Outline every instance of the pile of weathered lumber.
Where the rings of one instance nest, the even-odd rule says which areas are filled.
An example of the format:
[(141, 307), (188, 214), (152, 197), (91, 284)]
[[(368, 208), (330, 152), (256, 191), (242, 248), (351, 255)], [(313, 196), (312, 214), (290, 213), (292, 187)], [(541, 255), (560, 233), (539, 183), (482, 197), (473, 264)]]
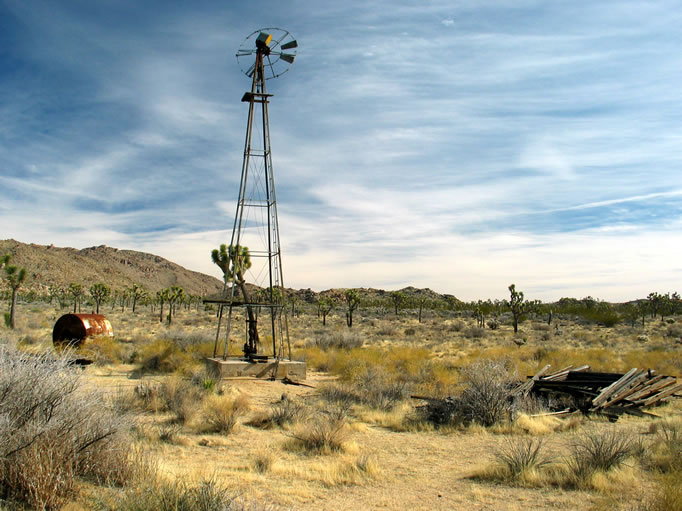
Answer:
[[(569, 366), (555, 372), (549, 372), (551, 366), (547, 365), (525, 382), (517, 385), (513, 384), (504, 391), (506, 395), (501, 398), (508, 403), (509, 410), (515, 409), (515, 404), (528, 396), (538, 397), (550, 411), (539, 415), (592, 414), (603, 414), (614, 420), (624, 413), (639, 416), (651, 415), (641, 409), (660, 403), (682, 391), (682, 384), (673, 376), (656, 375), (655, 370), (633, 369), (624, 374), (618, 373), (590, 372), (588, 365), (577, 367)], [(434, 398), (422, 396), (411, 396), (415, 399), (426, 401), (425, 405), (417, 407), (427, 420), (435, 424), (445, 424), (465, 421), (469, 419), (459, 397)]]
[(652, 370), (634, 368), (624, 374), (616, 373), (590, 372), (589, 366), (567, 367), (557, 372), (549, 373), (549, 364), (510, 393), (512, 397), (533, 394), (568, 404), (567, 408), (558, 413), (569, 413), (575, 411), (586, 413), (601, 413), (606, 415), (617, 416), (624, 413), (643, 416), (642, 408), (654, 405), (682, 390), (682, 383), (678, 383), (675, 377), (658, 375)]

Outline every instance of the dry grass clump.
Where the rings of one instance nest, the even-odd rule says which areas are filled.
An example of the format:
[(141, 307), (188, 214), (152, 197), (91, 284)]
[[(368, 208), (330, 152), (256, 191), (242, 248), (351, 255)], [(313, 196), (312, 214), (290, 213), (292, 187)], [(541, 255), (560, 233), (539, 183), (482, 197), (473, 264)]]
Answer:
[(270, 409), (266, 412), (257, 415), (247, 424), (264, 429), (268, 429), (274, 427), (287, 427), (305, 420), (310, 416), (311, 411), (307, 406), (300, 402), (289, 398), (284, 395), (282, 399), (270, 405)]
[(569, 419), (564, 419), (553, 416), (542, 415), (538, 416), (531, 416), (525, 413), (519, 413), (516, 417), (512, 425), (512, 432), (520, 432), (535, 436), (540, 435), (548, 435), (555, 432), (566, 431), (572, 430), (578, 428), (582, 423), (582, 417), (573, 417)]
[(136, 357), (139, 362), (141, 372), (162, 373), (172, 373), (184, 367), (190, 366), (193, 361), (190, 355), (177, 344), (170, 340), (166, 339), (158, 339), (140, 347)]
[(292, 450), (297, 450), (313, 454), (329, 454), (335, 452), (342, 452), (345, 448), (345, 444), (350, 434), (347, 418), (347, 411), (338, 407), (319, 414), (305, 424), (300, 424), (289, 433), (292, 440), (287, 446)]
[[(340, 486), (361, 485), (370, 480), (376, 479), (381, 473), (380, 468), (375, 456), (371, 454), (361, 454), (359, 455), (343, 455), (330, 459), (326, 459), (305, 464), (288, 466), (282, 471), (308, 481), (315, 481), (330, 489)], [(279, 470), (278, 466), (275, 470)]]
[(159, 386), (159, 397), (165, 409), (173, 413), (177, 422), (184, 423), (191, 421), (197, 415), (201, 408), (201, 403), (204, 393), (202, 389), (194, 385), (190, 381), (177, 377), (170, 377)]
[(128, 487), (114, 494), (97, 500), (95, 504), (98, 510), (105, 511), (261, 511), (273, 510), (273, 507), (255, 503), (247, 503), (242, 498), (233, 495), (224, 487), (220, 485), (213, 479), (204, 479), (195, 484), (176, 480), (171, 482), (158, 478), (148, 481), (141, 481), (140, 485), (133, 487)]
[(114, 413), (100, 394), (81, 390), (80, 370), (70, 367), (68, 358), (55, 358), (49, 355), (28, 355), (0, 346), (0, 496), (5, 500), (23, 503), (38, 509), (57, 509), (77, 493), (76, 478), (81, 477), (101, 483), (123, 484), (133, 475), (129, 458), (127, 434), (130, 424), (127, 417)]
[(275, 462), (275, 455), (272, 448), (261, 448), (254, 453), (253, 462), (253, 469), (257, 472), (262, 474), (270, 471), (273, 466)]
[(129, 344), (123, 343), (119, 340), (113, 337), (99, 336), (88, 340), (80, 350), (81, 356), (91, 360), (97, 365), (101, 366), (105, 365), (125, 363), (129, 361), (132, 354), (132, 348)]
[(363, 338), (358, 332), (349, 330), (347, 331), (325, 331), (317, 333), (311, 344), (323, 350), (340, 349), (347, 350), (362, 347), (363, 343)]
[(656, 478), (656, 486), (652, 496), (646, 499), (646, 501), (636, 508), (636, 511), (682, 511), (682, 474), (678, 471), (677, 473), (663, 474)]
[(239, 419), (244, 416), (250, 407), (249, 401), (246, 395), (241, 394), (235, 395), (219, 395), (213, 394), (206, 397), (203, 403), (201, 417), (204, 431), (210, 432), (227, 434), (233, 431)]
[(509, 481), (514, 481), (514, 483), (535, 485), (540, 479), (539, 470), (550, 463), (550, 461), (543, 452), (543, 443), (542, 439), (525, 438), (510, 439), (501, 447), (495, 451), (494, 456), (498, 463), (500, 468), (499, 476), (504, 480)]
[(579, 435), (571, 445), (572, 454), (566, 459), (566, 463), (575, 479), (577, 487), (581, 487), (588, 483), (594, 474), (599, 472), (604, 473), (614, 468), (620, 467), (633, 453), (633, 441), (631, 436), (613, 429), (601, 431), (595, 429)]
[(655, 435), (654, 439), (647, 452), (648, 456), (646, 461), (649, 466), (664, 473), (682, 473), (682, 419), (670, 419), (652, 424), (651, 430)]
[(641, 472), (634, 466), (626, 466), (625, 461), (633, 456), (633, 443), (631, 437), (612, 429), (607, 431), (592, 430), (579, 435), (569, 446), (570, 455), (556, 460), (550, 460), (544, 453), (543, 440), (525, 437), (508, 440), (506, 444), (492, 453), (496, 462), (477, 473), (472, 477), (503, 482), (515, 485), (534, 487), (558, 487), (574, 489), (593, 490), (603, 493), (610, 493), (619, 488), (635, 486), (641, 477)]
[(462, 369), (462, 383), (467, 386), (457, 395), (451, 396), (438, 400), (428, 400), (425, 405), (418, 407), (417, 411), (423, 421), (431, 423), (436, 427), (449, 426), (468, 426), (473, 424), (485, 427), (490, 427), (511, 421), (515, 409), (513, 401), (509, 394), (514, 379), (506, 366), (502, 362), (487, 360), (482, 360)]
[(322, 387), (319, 394), (327, 401), (349, 405), (354, 404), (362, 404), (371, 408), (388, 411), (407, 398), (410, 392), (410, 386), (407, 382), (394, 379), (380, 368), (366, 367), (364, 372), (357, 374), (350, 383), (331, 383)]

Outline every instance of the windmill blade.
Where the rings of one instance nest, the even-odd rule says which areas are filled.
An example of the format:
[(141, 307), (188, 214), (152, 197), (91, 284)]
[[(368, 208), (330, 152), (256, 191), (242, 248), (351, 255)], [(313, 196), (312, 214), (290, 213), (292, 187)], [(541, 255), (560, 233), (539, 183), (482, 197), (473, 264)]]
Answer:
[(248, 77), (253, 77), (253, 75), (255, 71), (255, 65), (256, 65), (255, 63), (251, 65), (247, 71), (246, 74)]
[(291, 65), (294, 61), (295, 57), (295, 55), (287, 54), (282, 53), (281, 55), (280, 53), (280, 58), (286, 62), (290, 63)]
[(255, 52), (255, 50), (239, 49), (236, 55), (237, 56), (244, 56), (253, 55)]
[(281, 49), (286, 50), (286, 49), (297, 48), (298, 45), (296, 40), (293, 40), (281, 46)]

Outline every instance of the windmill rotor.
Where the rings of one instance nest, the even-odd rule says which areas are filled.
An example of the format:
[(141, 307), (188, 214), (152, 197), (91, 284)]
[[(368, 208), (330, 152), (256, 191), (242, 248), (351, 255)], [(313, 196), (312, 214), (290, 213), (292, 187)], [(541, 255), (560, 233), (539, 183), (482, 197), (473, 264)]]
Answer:
[(252, 78), (256, 68), (256, 57), (259, 52), (263, 55), (263, 72), (266, 80), (278, 77), (287, 72), (295, 60), (298, 43), (288, 31), (273, 27), (268, 27), (253, 31), (242, 43), (236, 54), (237, 61), (243, 73)]

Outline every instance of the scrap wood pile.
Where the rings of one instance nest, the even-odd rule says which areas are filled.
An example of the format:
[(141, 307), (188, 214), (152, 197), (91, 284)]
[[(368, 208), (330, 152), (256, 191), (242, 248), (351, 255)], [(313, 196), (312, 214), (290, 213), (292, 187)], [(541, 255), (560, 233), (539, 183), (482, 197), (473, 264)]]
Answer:
[[(595, 413), (606, 415), (614, 419), (623, 414), (630, 414), (639, 416), (648, 415), (640, 409), (657, 404), (682, 392), (682, 384), (673, 376), (656, 375), (655, 371), (635, 368), (624, 374), (616, 373), (590, 372), (590, 367), (586, 365), (574, 368), (570, 366), (553, 373), (548, 372), (551, 366), (549, 364), (521, 385), (512, 385), (508, 392), (507, 398), (510, 403), (531, 395), (542, 399), (551, 411), (547, 414), (556, 415), (576, 413), (590, 414)], [(439, 399), (420, 396), (411, 396), (416, 399), (426, 400), (427, 404), (421, 408), (432, 422), (442, 424), (450, 422), (458, 412), (458, 400), (455, 396)]]
[(549, 364), (510, 393), (511, 397), (532, 394), (545, 397), (564, 397), (558, 401), (565, 401), (570, 405), (559, 413), (567, 413), (578, 411), (585, 413), (599, 413), (615, 416), (625, 413), (635, 415), (643, 415), (642, 408), (654, 405), (682, 390), (682, 383), (678, 383), (676, 378), (671, 376), (657, 375), (651, 370), (633, 368), (625, 374), (615, 373), (590, 372), (587, 365), (574, 368), (570, 366), (554, 373), (548, 373)]

